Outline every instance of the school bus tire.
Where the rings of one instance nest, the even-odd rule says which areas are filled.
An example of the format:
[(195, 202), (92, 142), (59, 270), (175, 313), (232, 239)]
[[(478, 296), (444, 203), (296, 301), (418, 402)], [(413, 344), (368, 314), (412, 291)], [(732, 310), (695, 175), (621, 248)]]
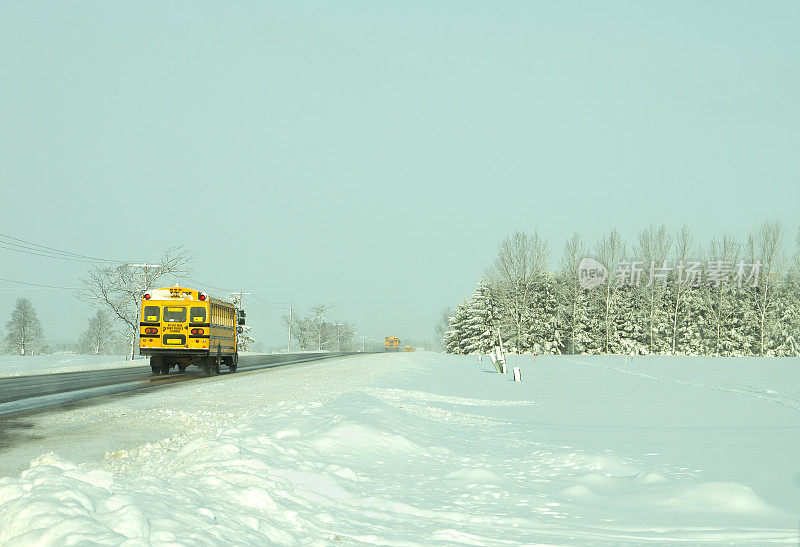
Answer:
[(233, 357), (230, 357), (227, 362), (228, 368), (229, 366), (229, 371), (232, 373), (236, 372), (238, 364), (238, 352), (236, 352)]
[(151, 370), (153, 375), (160, 375), (163, 371), (163, 358), (159, 356), (151, 356), (150, 361)]
[(216, 356), (213, 363), (213, 375), (219, 375), (222, 361), (221, 352), (221, 346), (217, 346)]

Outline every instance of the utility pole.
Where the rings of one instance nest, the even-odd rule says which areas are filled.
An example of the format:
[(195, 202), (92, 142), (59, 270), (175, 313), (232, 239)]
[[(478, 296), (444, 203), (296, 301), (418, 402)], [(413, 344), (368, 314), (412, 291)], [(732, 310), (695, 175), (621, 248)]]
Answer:
[(237, 291), (239, 292), (235, 292), (231, 293), (231, 296), (235, 295), (239, 295), (238, 304), (241, 309), (244, 309), (243, 299), (243, 295), (250, 295), (253, 293), (249, 292)]
[(293, 310), (292, 303), (290, 303), (289, 310), (288, 332), (287, 353), (291, 352), (290, 351), (291, 343), (291, 335), (293, 316)]

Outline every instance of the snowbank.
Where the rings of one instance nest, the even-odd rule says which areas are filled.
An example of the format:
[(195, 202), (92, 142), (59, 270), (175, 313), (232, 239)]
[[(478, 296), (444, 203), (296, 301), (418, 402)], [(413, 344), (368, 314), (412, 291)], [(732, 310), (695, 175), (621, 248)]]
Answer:
[(149, 363), (145, 358), (139, 357), (132, 361), (120, 356), (56, 355), (36, 355), (34, 356), (0, 356), (0, 378), (5, 377), (72, 372), (141, 366), (145, 366)]
[[(796, 514), (763, 499), (771, 482), (742, 483), (765, 448), (788, 458), (776, 473), (792, 473), (798, 441), (784, 438), (783, 446), (752, 446), (766, 439), (750, 436), (735, 408), (757, 414), (752, 419), (795, 429), (800, 423), (796, 410), (769, 401), (684, 383), (684, 375), (652, 377), (651, 371), (618, 371), (612, 361), (588, 358), (584, 364), (565, 358), (537, 359), (536, 366), (526, 362), (525, 382), (516, 384), (471, 359), (416, 353), (347, 358), (296, 369), (190, 383), (153, 397), (144, 409), (154, 425), (186, 421), (186, 428), (160, 440), (107, 451), (103, 460), (74, 464), (54, 454), (42, 455), (18, 476), (0, 478), (0, 545), (60, 545), (82, 541), (110, 544), (335, 544), (339, 542), (398, 544), (613, 544), (655, 541), (752, 544), (797, 542)], [(722, 446), (735, 465), (697, 466)], [(683, 434), (659, 440), (643, 433), (646, 428), (683, 428)], [(709, 429), (719, 420), (735, 427), (712, 434)], [(685, 423), (686, 404), (699, 416)], [(234, 385), (242, 400), (226, 400)], [(690, 432), (700, 427), (706, 444)], [(639, 406), (639, 415), (628, 415), (629, 406)], [(764, 458), (758, 473), (769, 474)], [(715, 405), (729, 416), (708, 411)], [(220, 409), (207, 407), (218, 400)]]

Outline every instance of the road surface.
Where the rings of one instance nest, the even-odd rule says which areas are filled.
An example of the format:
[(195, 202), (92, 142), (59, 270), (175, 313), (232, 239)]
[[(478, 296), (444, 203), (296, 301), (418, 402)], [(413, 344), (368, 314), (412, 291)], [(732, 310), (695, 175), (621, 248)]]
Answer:
[[(0, 379), (0, 416), (41, 409), (99, 396), (153, 388), (179, 382), (190, 381), (204, 376), (195, 366), (182, 373), (173, 372), (165, 376), (152, 374), (150, 367), (146, 365), (138, 367), (12, 377)], [(348, 354), (342, 353), (297, 353), (293, 354), (257, 355), (240, 356), (237, 373), (242, 372), (319, 360)], [(230, 374), (227, 367), (223, 367), (220, 377)]]

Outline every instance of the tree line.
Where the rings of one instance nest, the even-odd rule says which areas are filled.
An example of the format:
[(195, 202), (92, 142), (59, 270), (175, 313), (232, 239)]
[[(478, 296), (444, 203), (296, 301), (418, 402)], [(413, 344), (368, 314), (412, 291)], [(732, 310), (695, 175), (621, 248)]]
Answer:
[(335, 352), (348, 351), (354, 351), (358, 348), (355, 337), (355, 326), (351, 323), (345, 321), (329, 318), (328, 315), (332, 306), (320, 304), (312, 307), (307, 314), (294, 314), (290, 317), (285, 315), (283, 319), (285, 326), (290, 327), (291, 339), (296, 341), (302, 351), (331, 351)]
[(44, 354), (59, 350), (63, 350), (90, 355), (122, 354), (126, 352), (127, 343), (123, 334), (119, 332), (109, 312), (103, 309), (97, 310), (88, 320), (86, 326), (75, 343), (66, 344), (61, 347), (55, 347), (47, 341), (37, 312), (32, 302), (27, 298), (22, 297), (17, 300), (8, 320), (5, 325), (5, 333), (2, 337), (2, 351), (7, 354), (25, 356)]
[[(138, 347), (140, 302), (144, 293), (163, 285), (167, 277), (183, 277), (187, 274), (191, 256), (178, 247), (167, 249), (155, 264), (136, 265), (122, 264), (112, 266), (94, 265), (82, 281), (83, 289), (77, 298), (90, 304), (95, 310), (76, 342), (57, 349), (91, 355), (113, 354), (117, 355), (126, 354), (133, 359)], [(35, 308), (28, 298), (19, 298), (6, 325), (6, 332), (0, 336), (0, 351), (16, 355), (33, 355), (51, 352), (56, 349), (46, 342), (43, 330)], [(250, 333), (250, 326), (244, 326), (244, 331), (238, 338), (240, 351), (252, 351), (255, 342)], [(241, 307), (241, 294), (234, 293), (227, 296), (237, 307)]]
[[(740, 240), (730, 235), (717, 236), (700, 246), (687, 226), (672, 234), (665, 226), (644, 228), (633, 243), (625, 242), (616, 229), (600, 237), (590, 248), (576, 232), (566, 241), (557, 267), (550, 267), (548, 242), (537, 233), (514, 232), (500, 244), (497, 255), (472, 294), (463, 299), (447, 316), (446, 322), (439, 329), (446, 352), (459, 354), (486, 353), (502, 343), (507, 351), (526, 353), (577, 354), (661, 354), (731, 356), (800, 356), (800, 228), (790, 243), (781, 224), (769, 220)], [(579, 271), (589, 258), (597, 266), (596, 272)], [(599, 276), (590, 288), (593, 273)]]

